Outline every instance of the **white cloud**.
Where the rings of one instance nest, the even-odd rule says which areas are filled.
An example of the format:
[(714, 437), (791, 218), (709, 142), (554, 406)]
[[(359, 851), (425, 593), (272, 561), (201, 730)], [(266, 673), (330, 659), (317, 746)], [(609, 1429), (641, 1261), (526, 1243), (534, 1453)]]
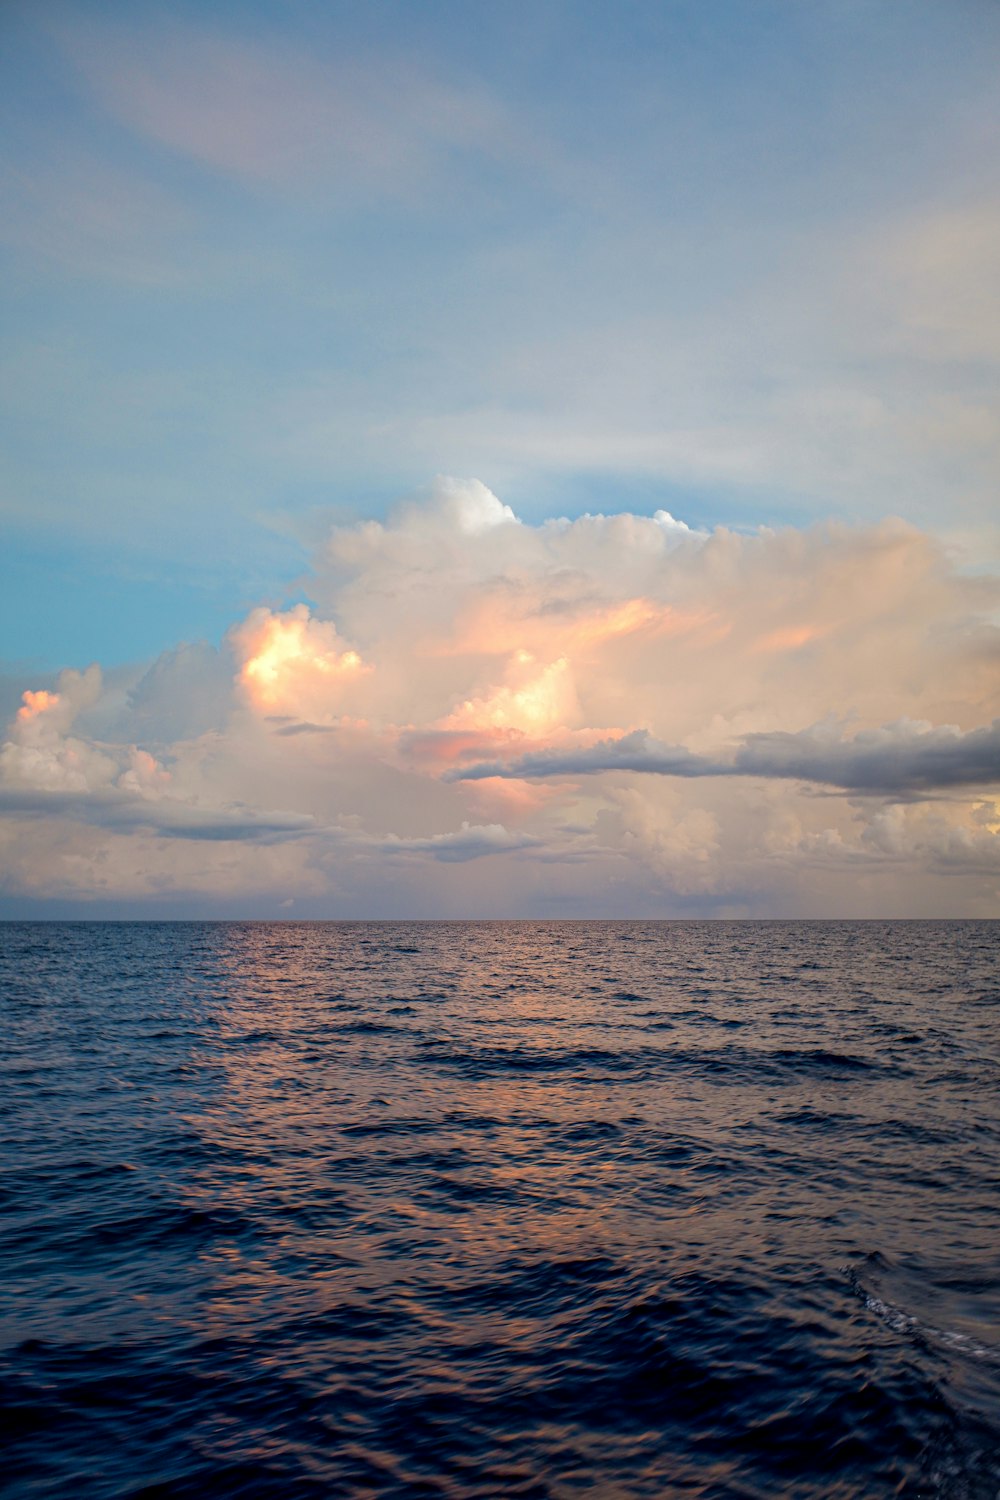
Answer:
[(0, 752), (0, 791), (8, 890), (147, 899), (184, 891), (200, 899), (241, 891), (330, 904), (322, 910), (496, 912), (706, 909), (827, 914), (856, 910), (992, 912), (997, 904), (992, 793), (1000, 777), (1000, 643), (996, 583), (958, 573), (939, 544), (909, 525), (695, 533), (668, 518), (614, 513), (524, 525), (481, 484), (444, 479), (382, 521), (335, 527), (317, 554), (312, 607), (258, 608), (232, 629), (225, 650), (179, 646), (125, 689), (105, 687), (97, 669), (28, 694)]

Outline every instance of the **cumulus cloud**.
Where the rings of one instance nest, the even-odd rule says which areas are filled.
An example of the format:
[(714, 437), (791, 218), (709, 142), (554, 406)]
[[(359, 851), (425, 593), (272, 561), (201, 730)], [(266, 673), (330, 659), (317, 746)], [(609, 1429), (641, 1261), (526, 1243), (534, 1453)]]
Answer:
[(342, 648), (334, 624), (313, 618), (306, 604), (298, 604), (284, 614), (258, 607), (229, 636), (239, 659), (238, 683), (250, 702), (258, 709), (271, 713), (291, 709), (299, 714), (318, 704), (320, 711), (337, 703), (336, 685), (348, 682), (366, 670), (358, 652)]
[(443, 479), (381, 520), (333, 526), (317, 551), (307, 604), (259, 607), (233, 626), (221, 648), (181, 645), (126, 683), (105, 681), (97, 668), (28, 687), (0, 750), (0, 844), (8, 892), (94, 894), (126, 899), (249, 891), (315, 915), (419, 911), (465, 914), (730, 912), (995, 911), (998, 816), (991, 791), (1000, 779), (1000, 592), (994, 579), (961, 574), (933, 538), (901, 522), (738, 533), (691, 531), (668, 514), (600, 513), (527, 525), (481, 483)]
[(224, 728), (234, 672), (233, 658), (229, 651), (217, 649), (205, 642), (185, 642), (161, 655), (128, 690), (126, 725), (144, 741), (165, 741), (190, 738)]
[(116, 831), (139, 829), (172, 838), (229, 840), (270, 839), (298, 836), (316, 825), (311, 815), (270, 813), (237, 804), (208, 806), (183, 795), (172, 775), (149, 751), (137, 745), (109, 745), (69, 733), (77, 716), (100, 699), (102, 684), (101, 672), (96, 666), (83, 673), (68, 670), (61, 675), (57, 691), (25, 691), (8, 740), (0, 747), (0, 812), (35, 818), (67, 818)]

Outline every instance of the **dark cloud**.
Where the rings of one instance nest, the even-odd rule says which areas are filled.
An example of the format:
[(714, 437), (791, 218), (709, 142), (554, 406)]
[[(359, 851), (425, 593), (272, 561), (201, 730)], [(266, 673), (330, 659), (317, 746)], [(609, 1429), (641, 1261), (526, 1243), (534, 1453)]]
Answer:
[(984, 785), (1000, 781), (1000, 718), (990, 725), (963, 733), (949, 726), (932, 728), (908, 722), (860, 733), (848, 741), (834, 736), (824, 728), (810, 729), (797, 734), (773, 732), (747, 736), (736, 755), (734, 774), (804, 780), (857, 792), (916, 794), (965, 786)]
[(275, 729), (274, 733), (279, 736), (296, 736), (306, 734), (329, 734), (335, 732), (335, 726), (305, 721), (300, 722), (285, 722), (282, 727)]
[(308, 814), (258, 812), (237, 804), (226, 808), (205, 808), (166, 799), (150, 801), (109, 792), (53, 791), (0, 787), (0, 812), (29, 817), (63, 817), (116, 832), (147, 831), (175, 839), (272, 843), (294, 838), (316, 831), (316, 820)]
[(636, 771), (678, 776), (701, 776), (726, 773), (723, 769), (681, 747), (663, 745), (646, 730), (638, 730), (617, 740), (609, 739), (583, 750), (548, 750), (529, 753), (512, 762), (494, 761), (481, 763), (447, 773), (444, 779), (451, 781), (472, 781), (498, 777), (536, 779), (569, 775), (594, 774), (606, 771)]
[(951, 727), (930, 727), (908, 721), (860, 733), (848, 740), (825, 724), (796, 733), (772, 732), (747, 735), (730, 758), (718, 759), (694, 754), (684, 747), (663, 744), (646, 731), (636, 731), (616, 740), (606, 740), (585, 749), (532, 752), (513, 761), (482, 763), (448, 773), (448, 780), (471, 781), (495, 777), (535, 779), (626, 771), (676, 777), (748, 777), (805, 781), (853, 792), (911, 796), (952, 788), (1000, 783), (1000, 722), (998, 718), (989, 726), (963, 733)]

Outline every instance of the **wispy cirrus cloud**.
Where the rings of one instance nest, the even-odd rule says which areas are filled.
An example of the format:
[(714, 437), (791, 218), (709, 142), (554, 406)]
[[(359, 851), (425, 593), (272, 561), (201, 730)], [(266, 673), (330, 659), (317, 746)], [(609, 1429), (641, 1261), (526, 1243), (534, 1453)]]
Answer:
[(320, 181), (342, 188), (413, 198), (418, 182), (426, 182), (443, 155), (477, 149), (501, 155), (528, 142), (510, 113), (484, 85), (414, 61), (406, 52), (316, 52), (278, 34), (266, 38), (229, 31), (210, 23), (162, 17), (151, 27), (110, 25), (91, 14), (49, 20), (49, 31), (96, 100), (128, 128), (208, 169), (287, 191)]

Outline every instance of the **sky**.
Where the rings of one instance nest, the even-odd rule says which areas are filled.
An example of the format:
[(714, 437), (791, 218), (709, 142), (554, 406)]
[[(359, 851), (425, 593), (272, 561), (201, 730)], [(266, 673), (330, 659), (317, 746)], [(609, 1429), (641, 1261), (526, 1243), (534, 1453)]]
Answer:
[(525, 917), (1000, 916), (1000, 7), (991, 0), (573, 0), (441, 3), (16, 3), (0, 9), (0, 452), (0, 916)]

